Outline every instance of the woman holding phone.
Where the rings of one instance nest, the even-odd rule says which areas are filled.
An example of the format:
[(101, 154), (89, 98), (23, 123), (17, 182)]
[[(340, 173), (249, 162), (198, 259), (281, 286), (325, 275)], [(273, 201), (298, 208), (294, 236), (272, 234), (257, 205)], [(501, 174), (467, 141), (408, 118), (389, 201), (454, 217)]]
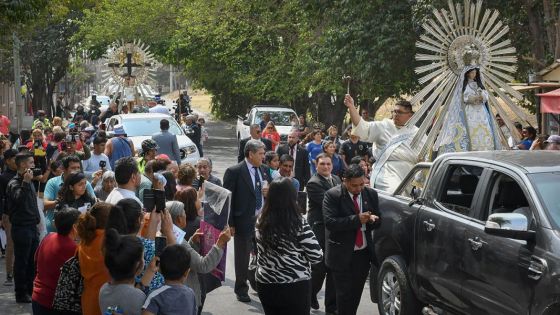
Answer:
[(85, 174), (81, 172), (74, 172), (64, 178), (63, 186), (61, 188), (58, 193), (57, 204), (56, 209), (60, 210), (66, 207), (69, 207), (77, 209), (82, 213), (86, 212), (96, 201), (95, 196), (91, 196), (87, 191), (86, 187), (87, 181)]

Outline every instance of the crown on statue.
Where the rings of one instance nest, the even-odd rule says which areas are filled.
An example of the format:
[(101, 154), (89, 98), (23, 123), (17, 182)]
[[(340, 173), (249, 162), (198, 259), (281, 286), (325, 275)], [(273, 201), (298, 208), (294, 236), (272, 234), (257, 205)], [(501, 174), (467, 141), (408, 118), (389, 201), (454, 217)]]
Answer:
[(463, 52), (463, 59), (465, 66), (466, 66), (470, 65), (475, 66), (480, 64), (480, 60), (481, 54), (476, 45), (472, 44), (467, 46), (466, 46)]

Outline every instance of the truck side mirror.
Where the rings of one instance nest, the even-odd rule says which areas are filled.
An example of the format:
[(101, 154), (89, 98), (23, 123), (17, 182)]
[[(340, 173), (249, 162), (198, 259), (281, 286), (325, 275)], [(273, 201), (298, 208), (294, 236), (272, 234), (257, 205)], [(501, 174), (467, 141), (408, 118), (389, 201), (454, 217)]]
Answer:
[(534, 240), (536, 232), (528, 230), (529, 220), (524, 214), (518, 213), (496, 213), (490, 215), (487, 220), (485, 226), (485, 233), (492, 235), (508, 238), (522, 240), (528, 240), (526, 241)]

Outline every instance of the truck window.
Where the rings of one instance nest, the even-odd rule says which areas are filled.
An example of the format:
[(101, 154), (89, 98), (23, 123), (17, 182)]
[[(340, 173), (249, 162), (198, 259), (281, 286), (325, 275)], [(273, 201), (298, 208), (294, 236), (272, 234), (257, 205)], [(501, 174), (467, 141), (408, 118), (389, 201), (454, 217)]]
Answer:
[(450, 165), (446, 176), (442, 191), (438, 201), (446, 208), (464, 215), (471, 216), (473, 215), (471, 209), (474, 196), (483, 168), (474, 166), (464, 165)]
[(400, 191), (396, 193), (396, 195), (404, 197), (408, 199), (413, 199), (420, 196), (425, 187), (425, 185), (428, 175), (429, 171), (429, 167), (421, 167), (423, 168), (418, 168), (414, 170), (414, 174), (408, 178), (407, 184), (403, 185)]
[(489, 193), (489, 198), (486, 203), (486, 214), (482, 217), (486, 219), (490, 214), (499, 213), (520, 213), (528, 217), (528, 222), (533, 222), (533, 216), (529, 206), (528, 200), (520, 186), (513, 178), (505, 174), (498, 172), (494, 172), (492, 175), (489, 187), (490, 195)]
[(255, 123), (259, 123), (263, 120), (263, 116), (268, 113), (269, 114), (270, 114), (271, 121), (273, 121), (276, 126), (291, 126), (291, 122), (294, 115), (295, 115), (294, 112), (290, 111), (258, 111), (255, 118)]

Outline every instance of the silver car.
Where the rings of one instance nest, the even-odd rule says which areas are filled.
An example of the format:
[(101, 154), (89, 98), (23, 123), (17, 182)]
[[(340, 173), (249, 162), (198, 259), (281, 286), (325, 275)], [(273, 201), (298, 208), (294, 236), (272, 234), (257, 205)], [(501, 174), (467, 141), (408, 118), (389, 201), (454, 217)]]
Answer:
[(114, 115), (108, 120), (107, 127), (108, 135), (112, 134), (114, 126), (121, 123), (127, 135), (133, 142), (138, 155), (141, 151), (141, 144), (143, 140), (150, 139), (156, 133), (160, 132), (160, 121), (163, 119), (168, 119), (170, 123), (169, 133), (177, 135), (178, 144), (180, 149), (182, 163), (189, 163), (194, 165), (199, 160), (200, 155), (196, 146), (192, 140), (186, 135), (174, 118), (168, 115), (156, 113), (137, 113), (133, 114), (126, 114)]

